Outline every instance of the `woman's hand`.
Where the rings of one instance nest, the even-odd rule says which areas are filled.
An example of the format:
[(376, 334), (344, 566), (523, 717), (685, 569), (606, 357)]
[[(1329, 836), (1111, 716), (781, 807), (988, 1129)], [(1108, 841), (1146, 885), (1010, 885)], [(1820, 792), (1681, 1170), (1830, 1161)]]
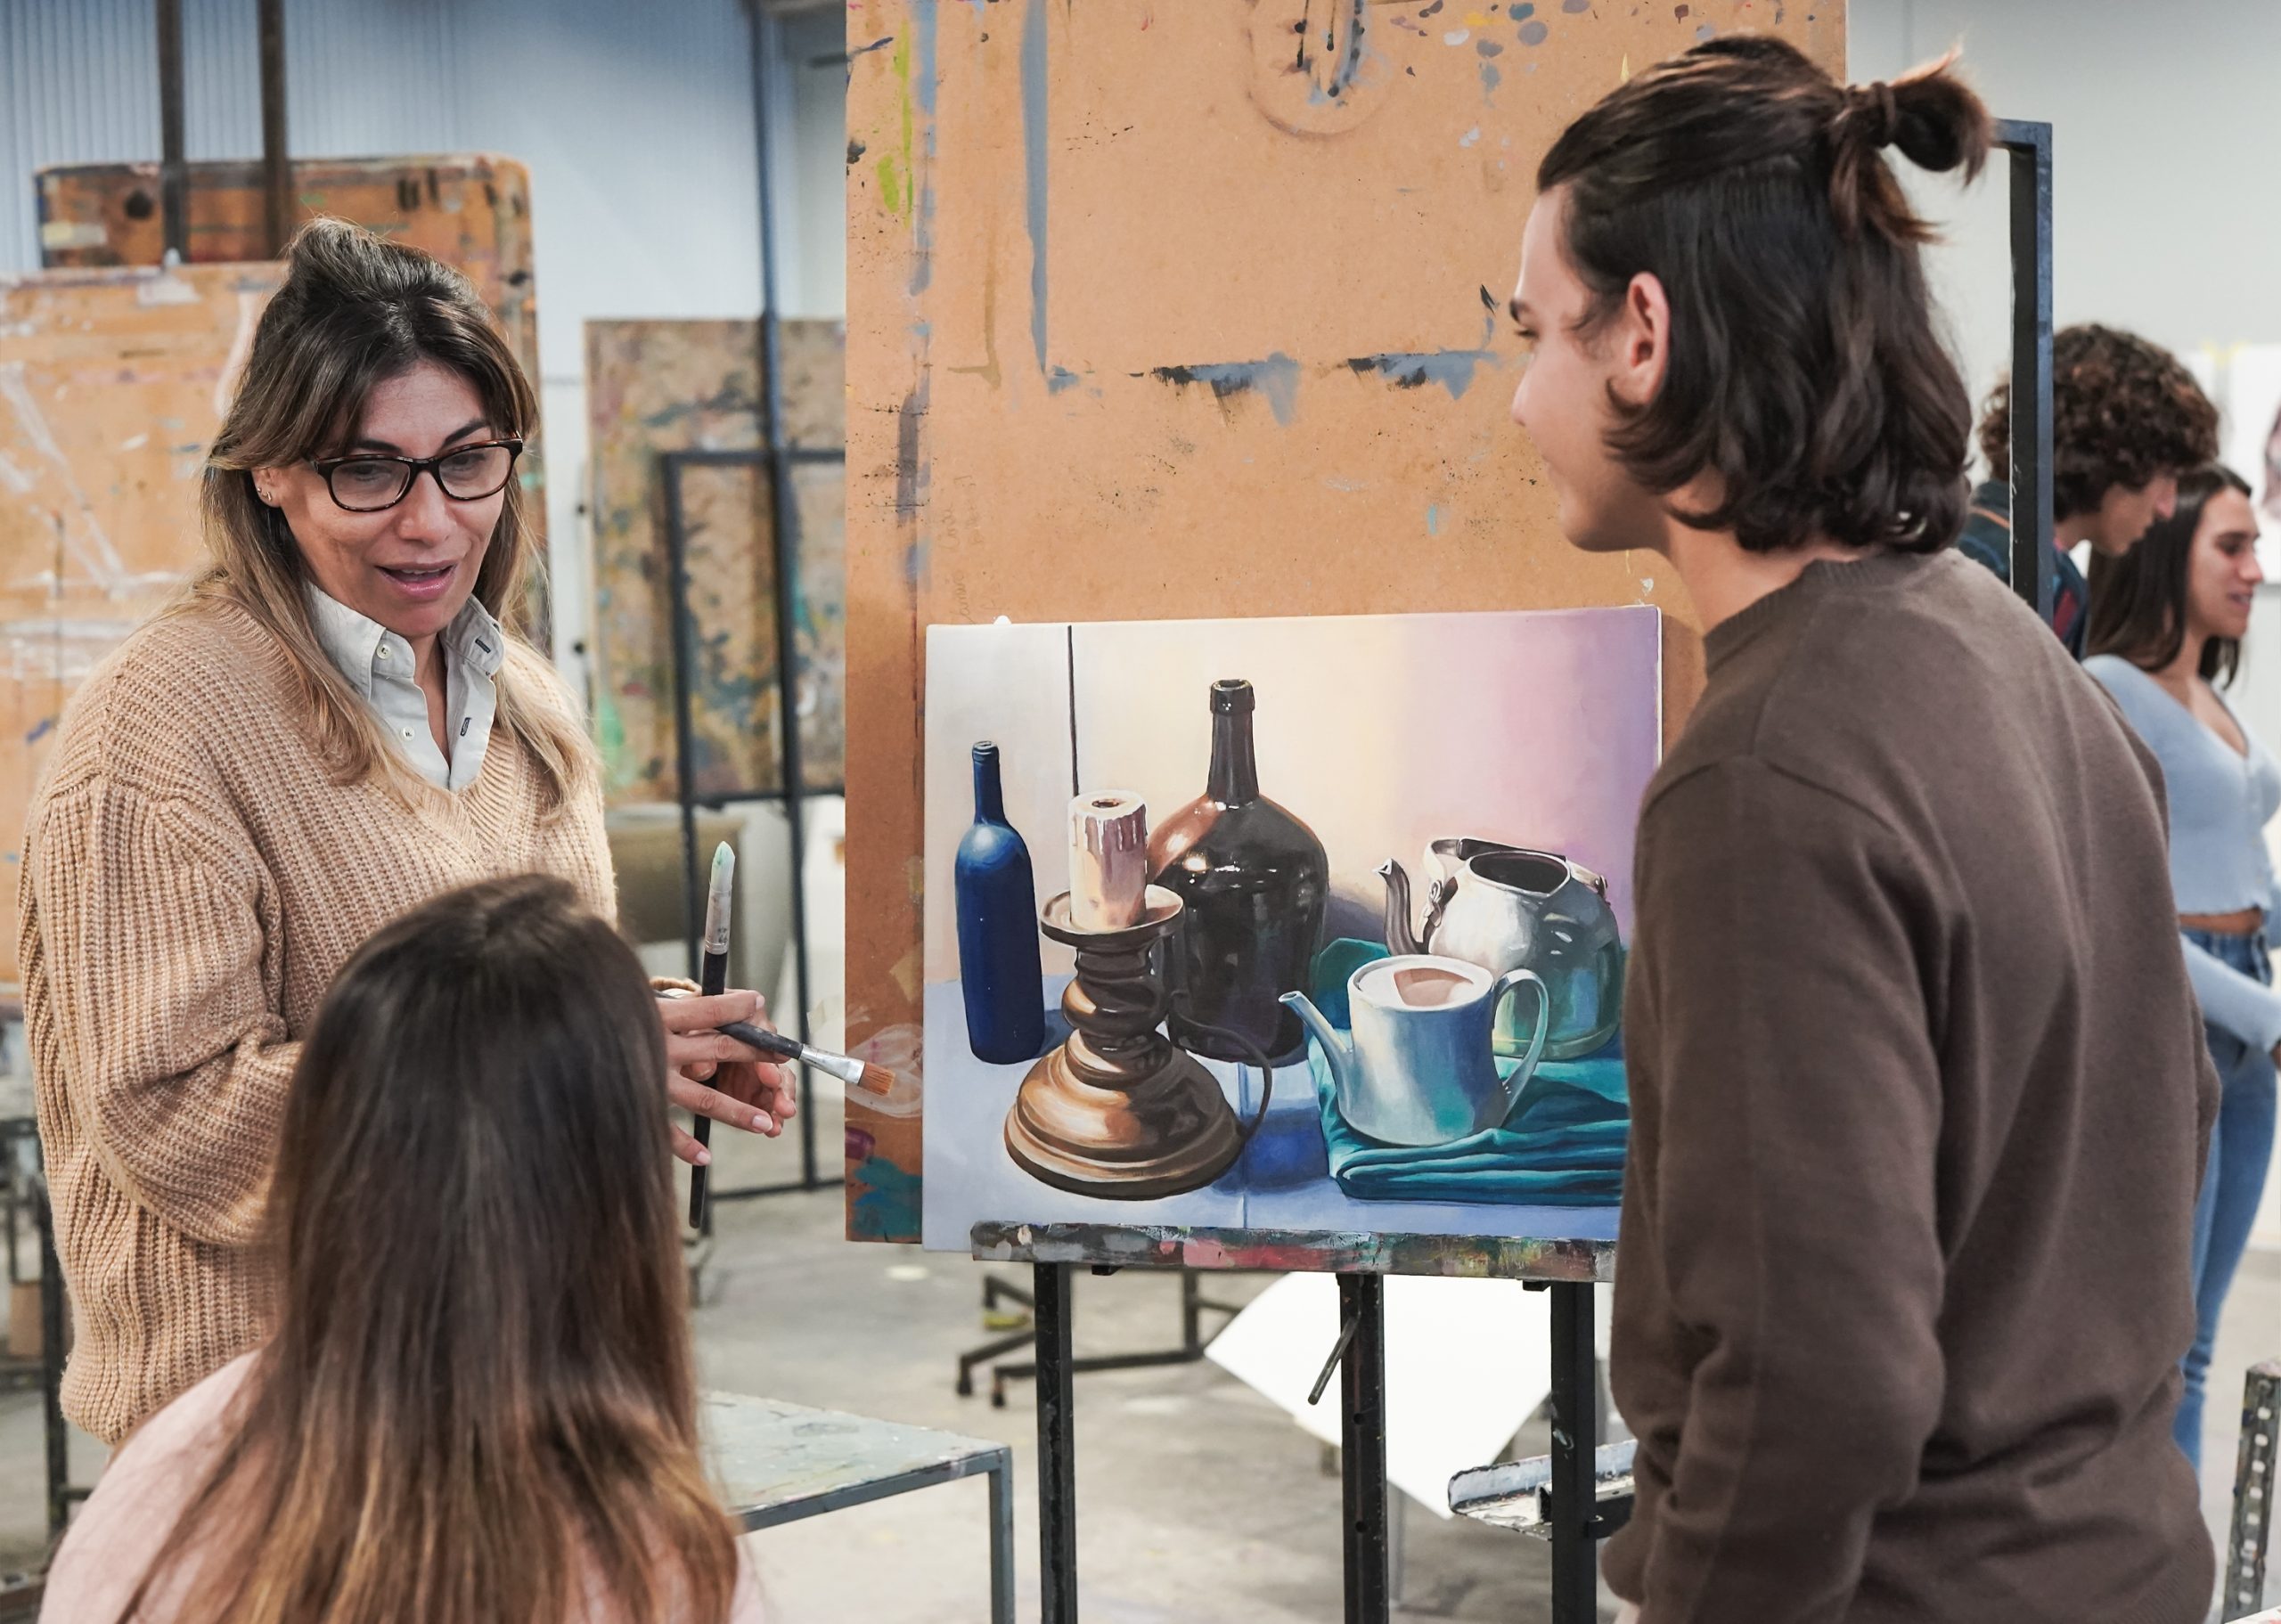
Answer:
[[(663, 998), (658, 1001), (669, 1068), (667, 1092), (672, 1103), (724, 1124), (774, 1137), (797, 1113), (797, 1092), (792, 1069), (715, 1030), (722, 1024), (740, 1021), (767, 1027), (764, 1000), (750, 991), (730, 991), (715, 997)], [(710, 1163), (710, 1153), (677, 1125), (673, 1128), (674, 1155), (692, 1165)]]

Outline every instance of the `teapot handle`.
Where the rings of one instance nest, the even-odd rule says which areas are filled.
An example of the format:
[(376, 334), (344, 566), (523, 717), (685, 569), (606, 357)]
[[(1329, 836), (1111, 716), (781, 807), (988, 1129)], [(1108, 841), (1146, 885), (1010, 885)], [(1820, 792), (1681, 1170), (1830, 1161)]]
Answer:
[(1174, 994), (1173, 1002), (1183, 1009), (1181, 1018), (1184, 1024), (1193, 1030), (1245, 1051), (1248, 1061), (1259, 1069), (1262, 1078), (1262, 1096), (1251, 1122), (1239, 1126), (1239, 1144), (1246, 1146), (1263, 1123), (1272, 1094), (1273, 1066), (1255, 1043), (1241, 1034), (1199, 1022), (1184, 1012), (1188, 994), (1184, 989)]
[(1538, 974), (1524, 968), (1514, 968), (1499, 976), (1492, 996), (1492, 1025), (1507, 997), (1525, 985), (1534, 987), (1538, 1001), (1538, 1016), (1529, 1048), (1506, 1085), (1505, 1111), (1509, 1112), (1519, 1093), (1533, 1075), (1548, 1038), (1551, 1015), (1549, 990)]

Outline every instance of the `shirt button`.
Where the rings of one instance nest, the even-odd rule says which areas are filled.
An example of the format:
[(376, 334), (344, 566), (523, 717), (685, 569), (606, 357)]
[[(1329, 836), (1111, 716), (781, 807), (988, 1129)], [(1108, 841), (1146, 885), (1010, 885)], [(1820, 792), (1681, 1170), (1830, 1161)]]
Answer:
[(406, 739), (411, 739), (413, 736), (413, 730), (407, 728), (402, 730), (402, 737)]
[(384, 660), (389, 657), (389, 650), (384, 646), (380, 646), (377, 652), (377, 658)]

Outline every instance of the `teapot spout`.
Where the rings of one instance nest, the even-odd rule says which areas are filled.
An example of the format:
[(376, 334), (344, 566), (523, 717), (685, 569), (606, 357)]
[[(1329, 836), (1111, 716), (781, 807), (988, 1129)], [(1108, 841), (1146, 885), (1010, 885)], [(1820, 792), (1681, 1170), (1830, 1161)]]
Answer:
[(1322, 1050), (1333, 1073), (1335, 1084), (1343, 1096), (1353, 1088), (1354, 1051), (1305, 994), (1295, 992), (1281, 995), (1279, 1001), (1296, 1016)]
[(1412, 902), (1409, 876), (1399, 861), (1389, 860), (1376, 871), (1385, 885), (1384, 926), (1387, 947), (1395, 955), (1415, 955), (1427, 951), (1411, 927)]

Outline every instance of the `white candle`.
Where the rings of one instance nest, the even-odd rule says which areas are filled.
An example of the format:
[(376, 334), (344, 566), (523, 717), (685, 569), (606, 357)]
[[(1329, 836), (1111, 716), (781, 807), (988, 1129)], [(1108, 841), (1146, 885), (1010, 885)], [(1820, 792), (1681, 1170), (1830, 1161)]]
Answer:
[(1071, 920), (1079, 929), (1107, 931), (1126, 929), (1140, 919), (1149, 877), (1147, 809), (1141, 797), (1131, 792), (1102, 792), (1075, 797), (1070, 805)]

